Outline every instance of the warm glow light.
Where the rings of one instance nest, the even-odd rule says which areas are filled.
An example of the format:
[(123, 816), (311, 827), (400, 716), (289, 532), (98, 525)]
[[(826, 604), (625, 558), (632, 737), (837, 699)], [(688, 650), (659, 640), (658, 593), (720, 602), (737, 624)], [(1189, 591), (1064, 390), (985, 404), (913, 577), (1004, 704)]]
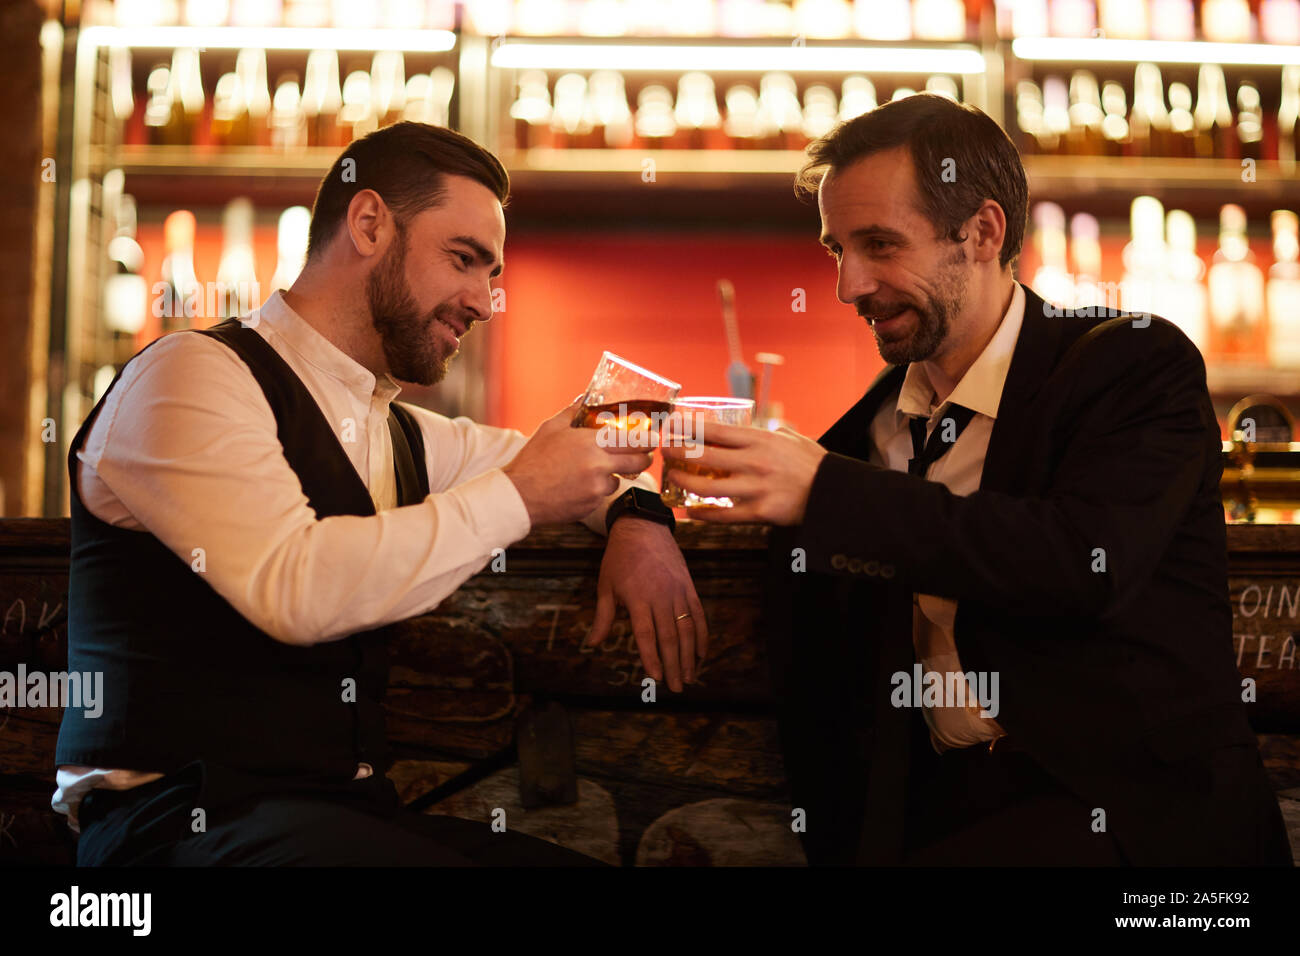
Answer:
[(851, 72), (980, 74), (985, 71), (984, 59), (976, 49), (932, 48), (817, 46), (744, 46), (596, 44), (576, 44), (505, 41), (494, 50), (491, 65), (501, 68), (556, 70), (599, 70), (675, 72), (760, 72), (775, 71), (832, 73)]
[(271, 27), (263, 28), (219, 27), (127, 27), (93, 26), (82, 30), (80, 42), (100, 47), (234, 49), (371, 51), (440, 52), (452, 50), (456, 42), (455, 34), (445, 30), (348, 29)]
[(1276, 66), (1300, 64), (1300, 48), (1280, 45), (1218, 42), (1024, 37), (1013, 40), (1012, 50), (1015, 57), (1025, 60), (1119, 62), (1136, 62)]

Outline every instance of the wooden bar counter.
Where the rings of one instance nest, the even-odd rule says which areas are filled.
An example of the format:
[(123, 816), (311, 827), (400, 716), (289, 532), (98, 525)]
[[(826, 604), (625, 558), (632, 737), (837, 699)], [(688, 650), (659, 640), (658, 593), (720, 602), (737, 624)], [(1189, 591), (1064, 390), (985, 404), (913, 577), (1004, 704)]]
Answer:
[[(604, 645), (585, 651), (580, 645), (592, 622), (603, 541), (580, 526), (534, 533), (518, 543), (430, 614), (403, 623), (393, 644), (387, 724), (397, 759), (390, 773), (404, 800), (412, 800), (511, 745), (518, 715), (531, 705), (559, 701), (573, 720), (579, 802), (525, 810), (520, 802), (518, 765), (510, 762), (429, 809), (488, 822), (503, 809), (508, 827), (553, 840), (619, 865), (803, 865), (803, 854), (790, 827), (790, 810), (762, 645), (756, 640), (767, 532), (759, 526), (714, 527), (682, 523), (677, 534), (709, 618), (710, 651), (696, 684), (675, 695), (661, 681), (653, 703), (643, 701), (643, 673), (628, 621), (620, 617)], [(1300, 767), (1300, 526), (1229, 525), (1230, 585), (1239, 670), (1257, 683), (1251, 715), (1300, 860)], [(0, 527), (0, 672), (66, 670), (68, 519), (3, 519)], [(50, 808), (59, 708), (0, 708), (0, 865), (70, 863), (75, 859), (75, 836)]]

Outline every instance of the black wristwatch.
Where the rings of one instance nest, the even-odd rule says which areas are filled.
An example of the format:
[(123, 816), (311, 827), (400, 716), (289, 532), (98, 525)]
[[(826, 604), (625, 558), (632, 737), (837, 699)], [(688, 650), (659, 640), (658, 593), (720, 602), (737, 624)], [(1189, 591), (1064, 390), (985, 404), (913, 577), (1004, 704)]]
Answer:
[(662, 502), (658, 494), (640, 487), (632, 487), (612, 502), (606, 512), (606, 528), (608, 533), (617, 519), (624, 516), (638, 517), (666, 525), (672, 534), (675, 530), (675, 518), (670, 508)]

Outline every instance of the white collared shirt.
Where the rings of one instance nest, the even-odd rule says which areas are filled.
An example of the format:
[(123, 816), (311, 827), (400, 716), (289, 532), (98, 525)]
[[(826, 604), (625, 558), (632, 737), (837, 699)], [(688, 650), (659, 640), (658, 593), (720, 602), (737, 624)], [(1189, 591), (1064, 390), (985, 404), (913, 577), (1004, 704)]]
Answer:
[[(1024, 316), (1025, 292), (1019, 283), (1015, 283), (1010, 304), (991, 340), (944, 401), (939, 404), (924, 363), (909, 364), (895, 404), (886, 399), (871, 423), (872, 463), (893, 470), (906, 472), (914, 451), (909, 423), (911, 415), (927, 417), (927, 438), (947, 415), (950, 403), (966, 407), (975, 413), (952, 447), (929, 468), (926, 479), (942, 483), (955, 495), (966, 496), (979, 489), (986, 453)], [(914, 594), (913, 640), (917, 658), (926, 672), (954, 673), (963, 671), (956, 648), (954, 629), (957, 600), (919, 593)], [(994, 719), (979, 717), (980, 704), (971, 702), (965, 707), (928, 707), (923, 710), (936, 751), (990, 741), (1006, 733)], [(975, 701), (973, 686), (967, 700)]]
[[(279, 442), (274, 414), (249, 368), (235, 352), (209, 335), (170, 333), (129, 364), (108, 396), (78, 453), (77, 489), (87, 510), (111, 526), (150, 532), (189, 565), (201, 549), (209, 585), (253, 625), (289, 643), (309, 644), (333, 640), (430, 611), (488, 563), (495, 548), (506, 548), (531, 531), (527, 507), (503, 469), (528, 440), (519, 431), (482, 425), (407, 404), (422, 432), (431, 494), (420, 503), (398, 508), (388, 414), (400, 387), (390, 376), (375, 377), (289, 308), (278, 291), (245, 320), (285, 360), (316, 401), (374, 500), (377, 515), (317, 518)], [(159, 778), (155, 772), (67, 766), (58, 768), (52, 805), (76, 830), (76, 808), (89, 788), (125, 789)], [(602, 535), (605, 503), (584, 521)], [(636, 484), (654, 488), (653, 478), (643, 475)], [(356, 776), (368, 776), (372, 769), (362, 763)]]

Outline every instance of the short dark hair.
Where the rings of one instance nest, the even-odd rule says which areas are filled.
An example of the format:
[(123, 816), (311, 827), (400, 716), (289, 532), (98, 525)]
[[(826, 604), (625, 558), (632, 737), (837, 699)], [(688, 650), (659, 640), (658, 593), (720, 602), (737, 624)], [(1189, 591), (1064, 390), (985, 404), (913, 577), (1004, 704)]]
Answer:
[(843, 123), (808, 147), (809, 162), (797, 173), (795, 192), (802, 198), (814, 197), (826, 172), (843, 169), (858, 160), (882, 150), (906, 145), (913, 161), (922, 212), (939, 233), (956, 243), (965, 240), (960, 228), (987, 198), (1000, 204), (1006, 219), (1006, 231), (1000, 255), (1001, 266), (1013, 262), (1021, 251), (1027, 220), (1028, 190), (1025, 172), (1018, 152), (1006, 133), (986, 114), (976, 108), (933, 93), (917, 93), (889, 103)]
[(485, 185), (505, 206), (509, 195), (509, 176), (500, 162), (491, 152), (460, 133), (428, 124), (402, 121), (375, 131), (351, 143), (336, 160), (319, 185), (312, 212), (307, 255), (309, 259), (329, 242), (346, 216), (351, 199), (361, 190), (372, 189), (382, 197), (401, 227), (416, 213), (439, 204), (445, 193), (445, 176), (462, 175)]

